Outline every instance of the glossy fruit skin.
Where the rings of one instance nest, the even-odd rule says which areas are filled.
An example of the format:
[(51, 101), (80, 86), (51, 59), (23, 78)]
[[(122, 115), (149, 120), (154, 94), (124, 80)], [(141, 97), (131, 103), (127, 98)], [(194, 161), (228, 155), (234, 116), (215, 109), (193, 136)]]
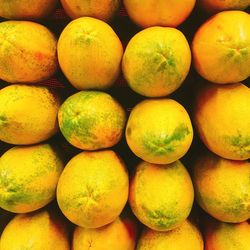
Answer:
[(70, 245), (67, 232), (65, 223), (57, 216), (53, 212), (45, 210), (40, 210), (32, 213), (22, 214), (16, 215), (9, 223), (4, 230), (2, 234), (0, 244), (1, 250), (8, 250), (25, 249), (40, 250), (52, 250), (56, 249), (65, 250), (70, 250)]
[(46, 27), (37, 23), (29, 21), (5, 21), (0, 23), (0, 41), (1, 45), (0, 50), (0, 79), (10, 83), (37, 83), (48, 79), (54, 75), (58, 67), (57, 56), (56, 52), (57, 40), (52, 32)]
[(139, 250), (152, 250), (150, 249), (159, 250), (202, 250), (204, 249), (204, 245), (201, 233), (197, 227), (197, 226), (188, 220), (185, 220), (178, 228), (171, 230), (167, 232), (161, 232), (152, 230), (148, 228), (144, 229), (140, 238), (136, 249)]
[(73, 19), (74, 19), (86, 16), (95, 18), (107, 22), (115, 15), (118, 10), (120, 6), (120, 0), (106, 0), (99, 2), (101, 1), (95, 0), (72, 0), (61, 0), (61, 3), (64, 9), (69, 16)]
[(234, 160), (247, 160), (250, 156), (250, 136), (249, 138), (250, 130), (250, 118), (249, 114), (250, 110), (250, 89), (246, 86), (240, 83), (236, 83), (238, 84), (224, 85), (208, 84), (200, 90), (196, 98), (193, 115), (193, 121), (200, 137), (209, 150), (224, 158)]
[(61, 210), (70, 221), (79, 226), (87, 228), (97, 228), (108, 224), (114, 221), (121, 213), (128, 199), (128, 195), (129, 183), (127, 169), (121, 160), (115, 152), (110, 150), (102, 150), (104, 151), (83, 152), (75, 156), (69, 161), (60, 177), (57, 188), (57, 201)]
[(0, 90), (0, 140), (1, 140), (7, 143), (19, 145), (27, 145), (39, 143), (48, 139), (54, 135), (58, 131), (57, 114), (61, 101), (59, 95), (54, 91), (44, 86), (24, 85), (12, 84)]
[(249, 194), (250, 186), (249, 180), (250, 176), (250, 163), (247, 161), (239, 161), (227, 160), (211, 153), (207, 153), (200, 156), (193, 167), (193, 182), (195, 190), (195, 196), (198, 203), (206, 212), (218, 220), (230, 223), (238, 223), (246, 221), (250, 218), (250, 192)]
[(124, 0), (124, 4), (130, 18), (138, 25), (144, 28), (154, 26), (165, 26), (176, 27), (186, 20), (189, 15), (192, 11), (194, 7), (196, 0), (179, 1), (171, 0), (167, 1), (161, 0), (156, 1), (152, 0), (146, 0), (142, 1), (138, 0)]
[(122, 68), (123, 74), (130, 87), (136, 92), (144, 96), (151, 97), (161, 97), (166, 96), (173, 92), (180, 87), (188, 74), (191, 63), (191, 53), (189, 45), (185, 37), (182, 32), (174, 28), (164, 27), (151, 27), (139, 32), (129, 41), (124, 54), (122, 62)]
[(166, 164), (171, 163), (179, 159), (186, 154), (192, 142), (193, 136), (193, 131), (191, 121), (187, 112), (182, 105), (172, 99), (165, 98), (163, 99), (157, 99), (145, 100), (136, 105), (132, 110), (129, 117), (126, 128), (126, 140), (128, 145), (134, 154), (145, 161), (156, 164)]
[(100, 20), (89, 17), (81, 17), (69, 23), (64, 29), (59, 37), (58, 46), (58, 58), (60, 66), (64, 74), (72, 85), (79, 90), (88, 89), (106, 89), (112, 86), (118, 77), (120, 72), (120, 64), (123, 53), (123, 48), (118, 36), (108, 24)]
[(173, 163), (165, 165), (159, 165), (142, 162), (137, 166), (130, 182), (129, 203), (133, 212), (136, 216), (143, 224), (152, 229), (158, 231), (168, 231), (176, 228), (181, 225), (188, 216), (191, 210), (193, 204), (194, 194), (192, 182), (190, 177), (185, 167), (179, 160)]
[(250, 76), (250, 69), (248, 65), (250, 64), (250, 16), (248, 13), (241, 11), (224, 11), (215, 15), (206, 21), (196, 32), (192, 44), (192, 49), (194, 66), (197, 71), (202, 77), (211, 82), (219, 84), (230, 84), (239, 82), (244, 80)]
[(56, 6), (57, 2), (57, 0), (40, 0), (32, 1), (32, 3), (28, 0), (10, 0), (12, 1), (4, 0), (0, 0), (0, 16), (8, 19), (33, 20), (40, 19), (45, 17), (49, 15), (53, 11)]

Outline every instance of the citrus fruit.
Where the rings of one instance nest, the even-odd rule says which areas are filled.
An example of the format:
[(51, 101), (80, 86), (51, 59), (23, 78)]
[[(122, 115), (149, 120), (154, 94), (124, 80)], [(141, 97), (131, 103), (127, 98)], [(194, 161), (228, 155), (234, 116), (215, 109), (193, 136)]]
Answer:
[(74, 231), (73, 240), (73, 250), (86, 250), (90, 249), (97, 250), (111, 250), (115, 249), (124, 250), (135, 250), (137, 230), (135, 222), (126, 218), (117, 218), (115, 221), (105, 226), (95, 229), (89, 229), (80, 227), (76, 227)]
[(124, 76), (130, 86), (135, 92), (148, 97), (156, 97), (165, 96), (171, 93), (180, 87), (187, 75), (188, 74), (191, 62), (191, 54), (188, 42), (182, 32), (174, 28), (164, 27), (150, 27), (138, 33), (129, 41), (124, 54), (122, 62), (122, 68)]
[(59, 125), (62, 133), (67, 140), (74, 146), (81, 149), (89, 150), (93, 150), (110, 147), (118, 143), (121, 138), (125, 124), (126, 118), (125, 112), (119, 103), (107, 93), (96, 91), (81, 91), (69, 97), (60, 108), (58, 115)]
[(0, 246), (0, 250), (19, 250), (23, 249), (42, 250), (52, 250), (56, 249), (65, 250), (70, 250), (70, 245), (68, 239), (68, 235), (64, 223), (55, 215), (51, 212), (46, 210), (42, 210), (31, 213), (23, 214), (16, 215), (9, 223), (4, 230), (1, 237)]
[(57, 200), (60, 208), (66, 217), (72, 222), (82, 227), (89, 228), (95, 228), (103, 226), (114, 221), (119, 216), (127, 201), (128, 195), (128, 174), (126, 168), (116, 153), (110, 150), (104, 150), (106, 151), (90, 152), (83, 152), (72, 158), (66, 166), (59, 180), (57, 190)]
[(144, 229), (137, 245), (137, 250), (194, 250), (202, 250), (204, 249), (202, 236), (200, 232), (196, 226), (186, 219), (179, 227), (170, 231), (166, 232), (161, 232), (152, 230), (148, 228)]
[(249, 5), (250, 7), (250, 1), (248, 0), (209, 0), (199, 0), (200, 5), (208, 12), (211, 13), (219, 12), (225, 10), (241, 10), (246, 9)]
[(82, 17), (70, 22), (65, 28), (61, 34), (58, 43), (58, 57), (60, 66), (63, 72), (73, 86), (78, 89), (104, 89), (110, 87), (116, 80), (120, 72), (120, 64), (123, 53), (123, 47), (118, 37), (110, 26), (101, 20), (89, 17)]
[(205, 246), (205, 250), (249, 250), (250, 242), (250, 224), (247, 222), (238, 223), (236, 224), (226, 223), (215, 221), (212, 221), (208, 222), (205, 228), (204, 236)]
[(51, 13), (51, 12), (54, 8), (56, 6), (57, 0), (38, 0), (34, 1), (26, 0), (0, 0), (0, 16), (10, 19), (23, 19), (21, 20), (30, 19), (39, 19), (44, 17)]
[(57, 114), (60, 104), (60, 100), (56, 93), (48, 88), (40, 86), (24, 85), (20, 85), (12, 84), (0, 90), (0, 140), (13, 144), (34, 144), (46, 140), (56, 133), (58, 129), (57, 118)]
[(247, 161), (235, 161), (222, 158), (210, 153), (208, 153), (200, 157), (194, 165), (193, 178), (194, 189), (195, 188), (196, 199), (199, 204), (205, 211), (218, 220), (226, 222), (237, 223), (245, 221), (250, 218), (250, 185), (249, 181), (250, 175), (250, 163)]
[(34, 83), (46, 80), (52, 76), (57, 69), (57, 64), (56, 47), (57, 41), (54, 35), (44, 26), (35, 22), (25, 21), (6, 21), (0, 23), (0, 79), (1, 79), (10, 83)]
[(209, 84), (202, 89), (198, 94), (194, 110), (194, 122), (198, 130), (200, 136), (202, 140), (211, 151), (224, 158), (235, 160), (244, 160), (250, 158), (250, 89), (246, 86), (240, 83), (236, 84), (228, 85), (221, 85)]
[(134, 153), (136, 155), (142, 159), (149, 162), (159, 164), (164, 164), (174, 162), (186, 154), (191, 144), (193, 136), (193, 131), (191, 122), (188, 114), (182, 105), (171, 99), (154, 99), (152, 100), (145, 100), (136, 105), (131, 112), (127, 123), (126, 132), (126, 139), (130, 148)]
[(181, 1), (171, 0), (166, 1), (162, 0), (155, 1), (153, 0), (146, 0), (142, 1), (136, 0), (124, 0), (124, 4), (130, 18), (137, 24), (142, 27), (159, 26), (166, 26), (175, 27), (181, 24), (189, 16), (193, 9), (196, 1), (192, 0)]
[(68, 15), (73, 19), (74, 19), (85, 16), (93, 17), (104, 21), (109, 21), (114, 15), (118, 10), (120, 5), (121, 0), (103, 0), (105, 1), (91, 0), (61, 0), (62, 5)]
[(195, 34), (192, 45), (193, 58), (194, 66), (200, 75), (209, 81), (220, 84), (236, 83), (244, 80), (250, 76), (250, 66), (249, 68), (250, 60), (250, 16), (248, 13), (241, 11), (224, 11), (215, 15), (204, 23)]
[(192, 181), (185, 167), (179, 160), (175, 162), (167, 165), (158, 165), (145, 162), (141, 162), (137, 167), (130, 183), (129, 203), (136, 217), (145, 225), (153, 230), (162, 231), (166, 231), (179, 227), (188, 216), (192, 207), (194, 196)]
[(24, 213), (36, 210), (46, 205), (55, 198), (56, 188), (59, 177), (63, 169), (63, 163), (58, 153), (55, 148), (48, 144), (39, 144), (41, 145), (29, 146), (16, 146), (5, 152), (0, 159), (0, 207), (6, 210), (16, 213)]

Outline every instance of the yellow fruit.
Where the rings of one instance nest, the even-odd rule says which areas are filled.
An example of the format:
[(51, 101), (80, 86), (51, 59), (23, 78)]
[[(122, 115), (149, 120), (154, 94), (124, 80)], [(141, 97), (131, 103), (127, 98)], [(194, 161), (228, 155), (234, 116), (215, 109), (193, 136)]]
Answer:
[(191, 122), (188, 114), (182, 105), (171, 99), (155, 99), (153, 100), (145, 100), (135, 106), (130, 115), (127, 123), (126, 132), (126, 140), (131, 150), (140, 158), (148, 162), (159, 164), (165, 164), (173, 162), (185, 155), (191, 145), (193, 137), (193, 131)]
[(193, 58), (194, 66), (200, 75), (209, 81), (220, 84), (227, 84), (236, 83), (244, 80), (250, 76), (250, 28), (250, 16), (248, 13), (241, 11), (224, 11), (215, 15), (204, 23), (198, 30), (195, 35), (192, 45)]
[(48, 79), (54, 74), (57, 69), (58, 63), (57, 65), (56, 47), (57, 41), (54, 35), (44, 26), (37, 23), (26, 21), (6, 21), (1, 23), (0, 24), (0, 79), (1, 79), (10, 83), (34, 83)]
[(5, 152), (0, 159), (0, 207), (6, 210), (16, 213), (24, 213), (36, 210), (46, 205), (55, 198), (56, 188), (59, 177), (63, 169), (63, 163), (57, 151), (49, 144), (39, 144), (41, 145), (29, 146), (16, 146)]
[(63, 7), (68, 15), (73, 19), (74, 19), (85, 16), (93, 17), (104, 21), (109, 21), (114, 15), (118, 10), (120, 5), (121, 0), (102, 0), (101, 2), (97, 0), (61, 0)]
[(168, 26), (175, 27), (181, 24), (189, 16), (193, 9), (196, 1), (194, 0), (177, 1), (175, 0), (156, 0), (158, 1), (150, 0), (146, 0), (142, 1), (138, 0), (124, 0), (124, 4), (127, 11), (130, 17), (134, 22), (140, 26), (144, 27), (155, 26)]
[(125, 112), (119, 103), (108, 94), (100, 91), (82, 91), (73, 95), (66, 100), (61, 107), (58, 114), (59, 125), (62, 133), (67, 140), (74, 146), (81, 149), (89, 150), (93, 150), (111, 147), (120, 141), (125, 124), (126, 118)]
[(57, 249), (64, 250), (70, 250), (70, 246), (65, 226), (61, 220), (51, 212), (44, 210), (31, 213), (19, 215), (15, 216), (9, 223), (4, 230), (1, 237), (0, 245), (0, 249), (3, 250), (53, 250)]
[(72, 222), (82, 227), (89, 228), (98, 228), (114, 221), (119, 216), (127, 201), (128, 195), (128, 174), (126, 168), (117, 155), (112, 150), (104, 150), (106, 151), (92, 152), (83, 152), (72, 158), (66, 166), (59, 180), (57, 191), (57, 200), (60, 208), (66, 217)]
[(129, 203), (136, 217), (145, 225), (153, 230), (162, 231), (166, 231), (179, 227), (188, 216), (192, 207), (194, 197), (194, 193), (191, 179), (186, 169), (180, 161), (175, 162), (167, 165), (158, 165), (142, 162), (138, 165), (130, 183)]
[(225, 10), (237, 10), (237, 9), (241, 10), (246, 9), (249, 5), (250, 7), (250, 0), (211, 0), (199, 0), (200, 5), (208, 12), (211, 13), (219, 12)]
[(144, 30), (136, 34), (130, 41), (127, 46), (123, 57), (122, 66), (123, 74), (129, 85), (134, 91), (142, 95), (150, 97), (156, 97), (165, 96), (176, 90), (183, 82), (188, 74), (191, 62), (191, 52), (187, 41), (184, 35), (177, 29), (165, 27), (153, 27)]
[(60, 66), (63, 72), (73, 86), (78, 89), (104, 89), (110, 87), (116, 80), (120, 72), (120, 64), (123, 53), (123, 47), (118, 37), (110, 26), (101, 20), (89, 17), (82, 17), (70, 22), (65, 28), (61, 34), (58, 43), (58, 57)]
[(80, 227), (76, 227), (73, 237), (73, 250), (89, 250), (87, 249), (96, 250), (134, 250), (136, 245), (137, 226), (133, 221), (126, 218), (117, 218), (115, 221), (105, 226), (95, 229), (89, 229)]
[(205, 250), (249, 250), (250, 248), (250, 225), (248, 222), (244, 222), (237, 224), (231, 224), (214, 221), (211, 221), (206, 225), (204, 234), (205, 246)]
[(193, 182), (196, 195), (196, 199), (200, 206), (208, 213), (215, 218), (221, 221), (228, 222), (237, 223), (248, 220), (250, 217), (250, 184), (249, 180), (250, 176), (250, 163), (247, 161), (233, 161), (224, 159), (212, 154), (208, 153), (200, 157), (194, 165), (193, 178)]
[(167, 232), (159, 232), (146, 228), (143, 232), (140, 238), (136, 249), (139, 250), (204, 250), (204, 245), (203, 241), (202, 236), (197, 227), (193, 224), (190, 221), (186, 220), (177, 228)]
[(34, 1), (30, 0), (0, 0), (0, 16), (10, 19), (23, 19), (21, 20), (30, 19), (37, 19), (42, 18), (46, 16), (51, 13), (51, 12), (57, 4), (57, 0), (38, 0)]
[(60, 101), (57, 95), (52, 91), (46, 87), (38, 86), (10, 85), (0, 90), (0, 140), (13, 144), (34, 144), (48, 139), (58, 131), (57, 114), (60, 105)]
[(198, 130), (200, 136), (202, 140), (211, 151), (224, 158), (235, 160), (244, 160), (250, 158), (250, 89), (246, 86), (240, 83), (236, 84), (228, 85), (215, 85), (209, 84), (199, 92), (194, 111), (194, 122)]

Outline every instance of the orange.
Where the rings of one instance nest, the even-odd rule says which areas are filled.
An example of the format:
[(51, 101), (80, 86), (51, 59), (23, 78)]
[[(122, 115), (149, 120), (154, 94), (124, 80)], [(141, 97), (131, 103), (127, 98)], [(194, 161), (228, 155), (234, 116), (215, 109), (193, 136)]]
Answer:
[(146, 0), (142, 1), (138, 0), (124, 0), (124, 4), (130, 18), (137, 24), (142, 27), (159, 26), (168, 26), (175, 27), (181, 24), (189, 16), (193, 9), (196, 1), (194, 0), (188, 0), (184, 1), (178, 0), (179, 1), (173, 0), (167, 0), (169, 1), (161, 0), (156, 1), (152, 0)]
[(145, 228), (140, 238), (136, 249), (139, 250), (196, 250), (204, 250), (204, 245), (201, 233), (196, 226), (186, 219), (179, 227), (170, 231), (166, 232), (161, 232), (152, 230), (148, 228)]
[(196, 199), (199, 204), (205, 211), (218, 220), (226, 222), (237, 223), (250, 219), (250, 185), (249, 181), (250, 171), (250, 163), (247, 161), (237, 161), (227, 160), (210, 153), (202, 156), (201, 155), (194, 165), (193, 182), (196, 195)]
[(137, 227), (135, 222), (128, 218), (121, 218), (119, 217), (113, 222), (105, 226), (95, 229), (89, 229), (81, 227), (77, 227), (74, 231), (73, 238), (72, 250), (89, 250), (87, 249), (96, 250), (134, 250), (136, 245)]
[(36, 212), (25, 214), (16, 215), (9, 223), (4, 230), (1, 237), (0, 245), (0, 249), (3, 250), (31, 249), (34, 250), (53, 250), (57, 249), (64, 250), (70, 250), (70, 246), (68, 238), (68, 234), (66, 228), (64, 224), (61, 219), (50, 211), (45, 210), (41, 210)]
[(131, 112), (127, 123), (126, 132), (126, 138), (128, 145), (135, 155), (144, 160), (152, 163), (161, 164), (165, 164), (173, 162), (184, 156), (188, 150), (192, 142), (193, 136), (193, 131), (191, 122), (188, 114), (182, 105), (171, 99), (154, 99), (152, 100), (145, 100), (136, 105)]
[(118, 10), (120, 6), (120, 0), (106, 0), (99, 2), (101, 1), (95, 0), (61, 0), (61, 3), (67, 14), (73, 19), (74, 19), (85, 16), (93, 17), (104, 21), (109, 21), (114, 15)]
[(220, 84), (236, 83), (242, 81), (250, 76), (250, 66), (249, 68), (250, 60), (250, 16), (248, 13), (241, 11), (224, 11), (217, 14), (208, 20), (199, 28), (194, 37), (192, 47), (194, 65), (199, 74), (206, 79), (212, 82)]
[(67, 140), (74, 146), (81, 149), (92, 150), (111, 147), (120, 141), (126, 121), (126, 115), (124, 110), (118, 102), (108, 94), (100, 91), (81, 91), (69, 97), (60, 108), (58, 115), (59, 125), (62, 133)]
[(198, 132), (202, 140), (209, 149), (216, 154), (224, 158), (235, 160), (245, 160), (250, 158), (250, 89), (246, 86), (240, 83), (236, 84), (228, 85), (215, 85), (209, 84), (201, 90), (197, 97), (194, 112), (194, 122), (198, 130)]
[(57, 63), (56, 49), (57, 41), (54, 35), (44, 26), (40, 24), (28, 21), (6, 21), (0, 23), (0, 79), (12, 83), (36, 83), (48, 79), (56, 72), (58, 64)]
[(0, 90), (0, 140), (8, 143), (21, 145), (38, 143), (48, 139), (58, 131), (57, 114), (60, 104), (60, 99), (56, 93), (48, 88), (40, 86), (26, 85), (15, 85), (10, 85)]
[(208, 12), (212, 13), (219, 12), (225, 10), (237, 10), (237, 9), (241, 10), (246, 9), (249, 5), (250, 7), (250, 0), (222, 0), (224, 1), (218, 0), (200, 0), (197, 2), (200, 2), (201, 6)]
[(10, 19), (37, 19), (42, 18), (46, 16), (51, 13), (51, 12), (57, 4), (57, 0), (38, 0), (34, 1), (28, 0), (0, 0), (0, 16)]
[(61, 34), (58, 43), (58, 57), (60, 66), (63, 72), (73, 86), (78, 89), (104, 89), (113, 85), (120, 73), (120, 64), (123, 53), (123, 47), (118, 37), (111, 27), (103, 21), (89, 17), (82, 17), (70, 22), (65, 28)]
[(205, 244), (205, 250), (249, 250), (250, 242), (250, 226), (249, 222), (244, 222), (236, 224), (232, 224), (219, 222), (212, 220), (207, 223), (207, 224), (205, 228), (204, 236)]
[(188, 74), (191, 62), (191, 54), (188, 42), (182, 32), (174, 28), (162, 27), (151, 27), (153, 28), (148, 28), (138, 33), (129, 41), (124, 54), (122, 65), (123, 74), (129, 85), (135, 92), (148, 97), (158, 97), (165, 96), (173, 92), (180, 87), (187, 75)]
[(48, 144), (40, 144), (33, 146), (16, 146), (5, 152), (0, 159), (0, 207), (6, 210), (16, 213), (24, 213), (36, 210), (46, 205), (55, 198), (56, 188), (59, 177), (63, 169), (63, 161), (55, 148)]
[(82, 227), (89, 228), (97, 228), (108, 224), (114, 221), (121, 213), (128, 199), (128, 189), (129, 185), (128, 180), (128, 174), (126, 168), (116, 153), (110, 150), (104, 150), (106, 151), (90, 152), (82, 152), (71, 159), (66, 166), (59, 180), (57, 188), (57, 200), (60, 208), (66, 217), (72, 222)]
[(162, 231), (167, 231), (179, 227), (189, 215), (192, 207), (194, 196), (192, 181), (185, 167), (179, 160), (175, 162), (167, 165), (158, 165), (145, 162), (141, 162), (137, 167), (130, 183), (129, 203), (136, 217), (145, 225), (153, 230)]

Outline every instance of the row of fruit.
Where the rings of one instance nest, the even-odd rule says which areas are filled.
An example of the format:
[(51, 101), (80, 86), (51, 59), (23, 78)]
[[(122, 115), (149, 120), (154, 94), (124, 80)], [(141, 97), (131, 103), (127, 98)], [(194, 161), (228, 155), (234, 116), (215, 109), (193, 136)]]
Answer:
[[(63, 0), (62, 4), (67, 14), (75, 20), (65, 26), (58, 39), (46, 26), (32, 21), (1, 21), (0, 26), (0, 77), (4, 82), (0, 91), (0, 140), (8, 149), (0, 157), (0, 207), (7, 211), (18, 214), (4, 228), (0, 242), (0, 250), (33, 249), (68, 249), (81, 250), (86, 249), (133, 250), (154, 249), (219, 250), (250, 250), (250, 226), (248, 221), (250, 217), (250, 90), (247, 86), (250, 74), (250, 17), (247, 12), (238, 10), (224, 11), (213, 16), (196, 30), (190, 47), (184, 33), (175, 28), (186, 19), (193, 9), (195, 1), (187, 1), (180, 4), (149, 1), (141, 3), (130, 0), (123, 1), (128, 14), (135, 23), (145, 29), (131, 36), (125, 49), (111, 25), (104, 23), (113, 16), (119, 5), (119, 1), (82, 1), (69, 1)], [(122, 72), (131, 90), (138, 94), (132, 110), (128, 113), (119, 98), (109, 93)], [(181, 87), (195, 78), (187, 78), (192, 62), (199, 75), (208, 81), (199, 88), (191, 82), (195, 91), (193, 103), (174, 99), (170, 94), (181, 91)], [(41, 7), (27, 8), (27, 0), (15, 5), (0, 0), (0, 16), (15, 19), (36, 19), (42, 16), (18, 16), (25, 12), (21, 5), (35, 13)], [(58, 71), (58, 64), (65, 81), (72, 85), (71, 90), (61, 96), (58, 90), (43, 86), (41, 82), (53, 77)], [(58, 140), (58, 134), (75, 151), (68, 160)], [(220, 11), (219, 1), (204, 1), (200, 4), (210, 12)], [(198, 226), (200, 211), (193, 199), (212, 218), (203, 214), (203, 237)], [(201, 154), (191, 149), (199, 138), (206, 147)], [(46, 15), (54, 8), (54, 1), (46, 1)], [(132, 94), (123, 97), (129, 106)], [(195, 160), (185, 161), (188, 151)], [(128, 93), (122, 88), (118, 88), (119, 96)], [(133, 157), (137, 159), (137, 163), (130, 172)], [(116, 146), (122, 143), (126, 146), (117, 150)], [(229, 9), (236, 9), (228, 0)], [(238, 8), (248, 7), (247, 1)], [(94, 4), (90, 8), (87, 2)], [(88, 9), (94, 12), (84, 13)], [(73, 225), (73, 236), (70, 229)]]

